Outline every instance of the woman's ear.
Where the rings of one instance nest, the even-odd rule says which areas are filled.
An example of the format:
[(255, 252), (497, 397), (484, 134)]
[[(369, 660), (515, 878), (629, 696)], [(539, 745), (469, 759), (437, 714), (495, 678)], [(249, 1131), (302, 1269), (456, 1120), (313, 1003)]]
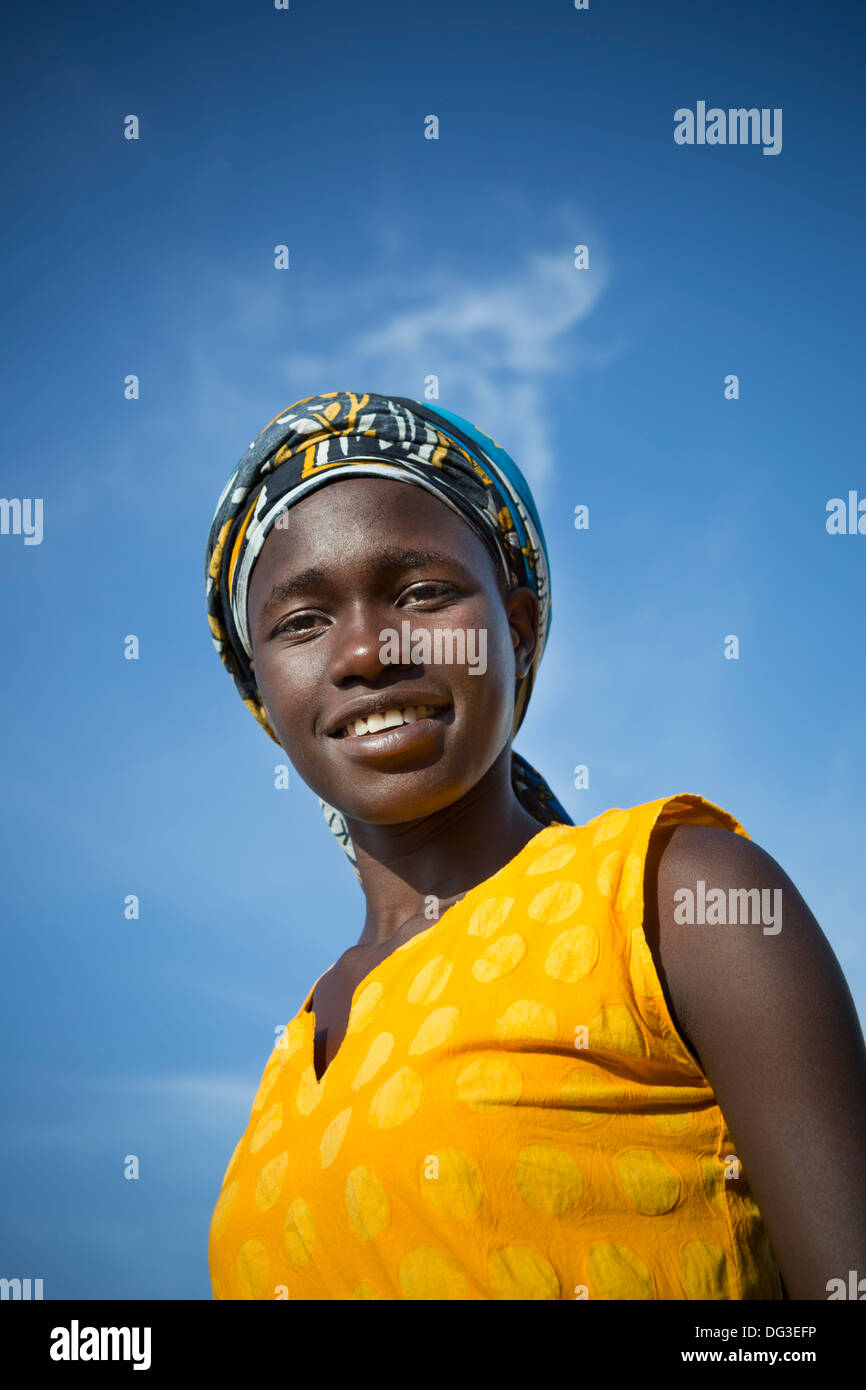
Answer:
[(510, 591), (506, 599), (506, 607), (515, 655), (515, 662), (518, 676), (523, 676), (530, 670), (537, 645), (540, 609), (537, 597), (533, 591), (526, 587), (520, 587)]

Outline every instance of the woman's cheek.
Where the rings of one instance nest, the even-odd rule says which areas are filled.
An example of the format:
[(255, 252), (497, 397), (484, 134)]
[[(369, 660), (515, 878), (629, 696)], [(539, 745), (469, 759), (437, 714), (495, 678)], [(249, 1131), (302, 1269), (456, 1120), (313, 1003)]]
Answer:
[(475, 672), (469, 666), (464, 684), (465, 696), (472, 714), (471, 722), (476, 729), (483, 730), (497, 748), (510, 733), (513, 716), (513, 646), (507, 625), (504, 632), (498, 626), (487, 629), (486, 647), (476, 644), (476, 654), (483, 653), (484, 659), (476, 661)]
[(309, 729), (312, 738), (312, 717), (309, 691), (294, 678), (300, 673), (293, 671), (293, 679), (291, 683), (287, 679), (285, 657), (277, 657), (269, 662), (265, 661), (256, 667), (257, 683), (272, 725), (280, 738), (280, 742), (291, 759), (301, 756), (306, 737), (305, 730)]

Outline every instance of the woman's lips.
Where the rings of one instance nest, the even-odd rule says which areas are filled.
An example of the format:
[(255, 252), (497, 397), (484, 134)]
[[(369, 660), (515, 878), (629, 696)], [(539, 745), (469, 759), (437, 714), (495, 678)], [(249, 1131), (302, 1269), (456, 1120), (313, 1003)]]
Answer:
[(334, 740), (337, 747), (349, 757), (360, 760), (393, 756), (418, 747), (437, 738), (441, 740), (444, 736), (444, 726), (453, 723), (454, 713), (452, 705), (415, 721), (372, 733), (339, 737)]

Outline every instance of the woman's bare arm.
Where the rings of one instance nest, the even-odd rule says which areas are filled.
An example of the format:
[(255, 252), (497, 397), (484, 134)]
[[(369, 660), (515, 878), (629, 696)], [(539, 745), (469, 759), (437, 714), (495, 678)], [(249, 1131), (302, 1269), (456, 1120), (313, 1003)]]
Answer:
[[(866, 1279), (866, 1047), (851, 994), (832, 948), (796, 887), (774, 859), (756, 844), (724, 829), (682, 825), (653, 834), (645, 879), (645, 930), (674, 1019), (714, 1090), (765, 1223), (790, 1299), (827, 1299), (829, 1280)], [(735, 912), (740, 921), (687, 923), (690, 891), (696, 918), (700, 915), (701, 880), (704, 886), (704, 916), (711, 916), (707, 894), (721, 888), (728, 918)], [(731, 889), (762, 892), (760, 921), (752, 921), (758, 900)]]

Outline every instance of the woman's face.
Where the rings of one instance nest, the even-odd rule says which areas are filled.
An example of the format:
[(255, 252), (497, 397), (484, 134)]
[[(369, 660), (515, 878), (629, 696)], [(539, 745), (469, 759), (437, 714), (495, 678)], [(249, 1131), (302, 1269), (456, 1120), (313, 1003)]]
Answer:
[[(512, 737), (514, 678), (528, 670), (537, 639), (538, 603), (531, 589), (516, 589), (503, 600), (491, 555), (476, 533), (441, 501), (421, 488), (391, 480), (365, 477), (326, 484), (290, 508), (270, 531), (253, 571), (247, 603), (255, 678), (272, 727), (297, 772), (316, 793), (351, 819), (376, 824), (392, 824), (425, 817), (459, 800), (487, 772)], [(374, 733), (357, 733), (352, 721), (370, 711), (401, 710), (426, 705), (430, 715)], [(397, 634), (398, 644), (388, 651), (386, 629)]]

